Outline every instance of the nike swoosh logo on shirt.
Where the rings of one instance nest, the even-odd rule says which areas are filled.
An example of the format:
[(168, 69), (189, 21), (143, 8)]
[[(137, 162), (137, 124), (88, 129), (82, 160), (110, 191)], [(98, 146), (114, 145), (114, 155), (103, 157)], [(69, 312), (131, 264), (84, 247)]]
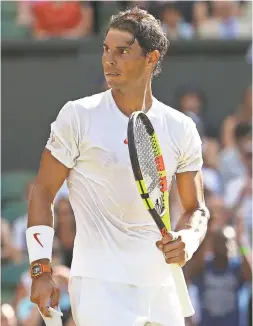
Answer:
[(43, 247), (43, 246), (39, 239), (38, 240), (38, 235), (40, 235), (40, 233), (36, 233), (32, 235), (34, 236), (34, 237), (37, 242)]

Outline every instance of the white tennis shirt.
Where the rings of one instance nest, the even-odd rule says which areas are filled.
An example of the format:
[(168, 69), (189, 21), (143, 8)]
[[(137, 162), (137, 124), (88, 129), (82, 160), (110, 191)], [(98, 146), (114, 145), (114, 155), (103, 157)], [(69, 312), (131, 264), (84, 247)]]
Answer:
[[(138, 192), (132, 171), (127, 144), (123, 143), (127, 136), (128, 117), (123, 114), (117, 107), (110, 90), (102, 93), (69, 102), (62, 108), (56, 120), (51, 126), (51, 133), (46, 148), (51, 151), (52, 155), (71, 170), (67, 181), (69, 190), (70, 201), (75, 214), (76, 224), (76, 236), (74, 246), (71, 275), (87, 277), (128, 284), (145, 285), (154, 285), (171, 284), (172, 280), (169, 266), (165, 262), (163, 255), (156, 247), (156, 241), (162, 238), (152, 218), (146, 210)], [(199, 171), (202, 166), (202, 156), (201, 141), (193, 121), (181, 113), (167, 106), (153, 98), (153, 104), (147, 114), (156, 130), (162, 148), (169, 184), (174, 174), (188, 171)]]

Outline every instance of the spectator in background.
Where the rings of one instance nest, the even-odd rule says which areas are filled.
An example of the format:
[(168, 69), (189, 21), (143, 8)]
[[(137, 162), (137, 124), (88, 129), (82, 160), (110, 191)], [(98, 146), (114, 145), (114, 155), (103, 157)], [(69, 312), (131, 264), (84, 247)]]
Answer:
[(251, 25), (248, 21), (240, 20), (238, 16), (240, 12), (240, 5), (239, 1), (216, 1), (218, 0), (210, 2), (212, 10), (212, 17), (208, 20), (199, 25), (198, 30), (198, 37), (205, 39), (236, 39), (240, 38), (245, 39), (250, 39), (252, 34), (251, 31)]
[(56, 236), (60, 241), (63, 253), (63, 261), (66, 266), (71, 267), (73, 249), (75, 234), (75, 221), (74, 214), (69, 201), (67, 197), (60, 197), (55, 205), (56, 225)]
[(169, 39), (192, 39), (194, 36), (194, 31), (191, 25), (190, 24), (185, 22), (181, 13), (178, 7), (177, 3), (171, 3), (169, 2), (163, 5), (160, 19), (162, 23), (162, 26), (164, 30), (168, 36)]
[(13, 245), (11, 235), (11, 231), (10, 226), (8, 222), (2, 218), (1, 219), (1, 264), (6, 263), (13, 262), (17, 263), (21, 262), (22, 258), (18, 251)]
[(247, 232), (246, 237), (252, 241), (252, 141), (248, 141), (243, 144), (242, 149), (242, 160), (244, 164), (246, 170), (246, 174), (233, 179), (228, 183), (225, 189), (225, 201), (227, 206), (231, 211), (231, 213), (242, 216)]
[(235, 144), (234, 133), (235, 128), (238, 124), (239, 123), (248, 123), (252, 121), (252, 86), (249, 86), (243, 91), (242, 102), (237, 110), (234, 114), (229, 116), (224, 120), (221, 133), (221, 137), (222, 147), (225, 148), (229, 148), (234, 146)]
[[(17, 217), (14, 223), (13, 222), (12, 237), (12, 242), (20, 261), (21, 260), (25, 258), (29, 256), (28, 255), (26, 243), (26, 237), (27, 221), (28, 217), (27, 212), (26, 214), (21, 216)], [(67, 198), (68, 196), (68, 190), (66, 182), (66, 180), (56, 195), (54, 203), (57, 206), (58, 201), (64, 197)], [(25, 189), (25, 198), (28, 204), (33, 187), (34, 183), (32, 179), (27, 185)], [(72, 245), (72, 250), (73, 248), (73, 243)]]
[(232, 217), (230, 212), (227, 208), (225, 204), (224, 198), (222, 196), (218, 196), (214, 194), (213, 194), (208, 197), (207, 198), (207, 205), (209, 209), (211, 218), (212, 218), (211, 224), (210, 228), (214, 227), (216, 229), (221, 229), (225, 226), (229, 224), (231, 224), (231, 217)]
[[(235, 255), (235, 239), (239, 248), (242, 246), (243, 240), (241, 231), (236, 231), (230, 226), (226, 226), (222, 228), (218, 228), (218, 226), (213, 225), (211, 230), (209, 229), (208, 234), (200, 247), (191, 260), (187, 263), (186, 268), (187, 277), (193, 280), (198, 289), (201, 314), (201, 320), (199, 326), (239, 326), (239, 292), (245, 281), (252, 281), (252, 267), (244, 252), (241, 252), (241, 259)], [(207, 255), (207, 242), (209, 242), (209, 248), (211, 248), (211, 254)], [(211, 224), (214, 222), (210, 220)]]
[[(186, 85), (179, 88), (177, 92), (176, 99), (176, 107), (183, 113), (192, 118), (195, 123), (201, 138), (203, 142), (203, 150), (204, 168), (217, 169), (218, 157), (219, 146), (216, 140), (207, 136), (203, 120), (203, 114), (205, 103), (205, 96), (203, 92), (196, 86)], [(215, 170), (213, 174), (216, 174)]]
[(2, 304), (1, 307), (1, 326), (18, 326), (17, 321), (15, 314), (15, 312), (12, 306), (8, 304)]
[(195, 29), (196, 35), (198, 38), (198, 31), (199, 27), (203, 25), (209, 21), (209, 7), (207, 2), (205, 1), (195, 1), (193, 5), (192, 14), (192, 24)]
[[(27, 217), (27, 214), (26, 214), (16, 218), (15, 222), (13, 223), (12, 238), (12, 242), (15, 248), (19, 253), (19, 255), (22, 259), (28, 256), (26, 242)], [(34, 185), (33, 181), (32, 181), (27, 184), (27, 185), (25, 189), (25, 199), (27, 202), (27, 205)]]
[(226, 190), (227, 185), (232, 179), (241, 177), (247, 175), (247, 169), (245, 166), (246, 160), (245, 162), (244, 153), (245, 149), (250, 145), (245, 146), (245, 144), (252, 144), (252, 124), (249, 122), (245, 122), (243, 123), (239, 123), (235, 128), (234, 134), (235, 146), (230, 148), (224, 149), (220, 154), (219, 165), (219, 169), (224, 187)]
[(32, 30), (33, 37), (39, 40), (53, 38), (78, 39), (89, 35), (93, 30), (93, 9), (90, 3), (86, 1), (18, 1), (18, 18), (17, 20), (20, 25), (29, 25)]

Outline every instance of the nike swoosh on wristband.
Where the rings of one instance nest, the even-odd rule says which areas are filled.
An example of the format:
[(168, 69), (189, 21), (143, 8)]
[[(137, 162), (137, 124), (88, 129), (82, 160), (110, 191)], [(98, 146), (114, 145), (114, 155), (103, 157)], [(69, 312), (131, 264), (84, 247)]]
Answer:
[(33, 235), (33, 236), (38, 243), (43, 247), (43, 246), (39, 239), (38, 240), (38, 235), (40, 235), (40, 233), (36, 233), (34, 234)]

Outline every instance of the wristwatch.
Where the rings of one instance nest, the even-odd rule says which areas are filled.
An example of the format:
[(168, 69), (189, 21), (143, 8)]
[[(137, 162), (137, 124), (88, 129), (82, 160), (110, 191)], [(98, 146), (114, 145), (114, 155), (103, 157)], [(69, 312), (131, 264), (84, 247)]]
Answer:
[(39, 263), (36, 263), (30, 267), (30, 272), (31, 278), (37, 278), (43, 274), (46, 273), (51, 273), (52, 275), (52, 269), (50, 265), (47, 265)]

